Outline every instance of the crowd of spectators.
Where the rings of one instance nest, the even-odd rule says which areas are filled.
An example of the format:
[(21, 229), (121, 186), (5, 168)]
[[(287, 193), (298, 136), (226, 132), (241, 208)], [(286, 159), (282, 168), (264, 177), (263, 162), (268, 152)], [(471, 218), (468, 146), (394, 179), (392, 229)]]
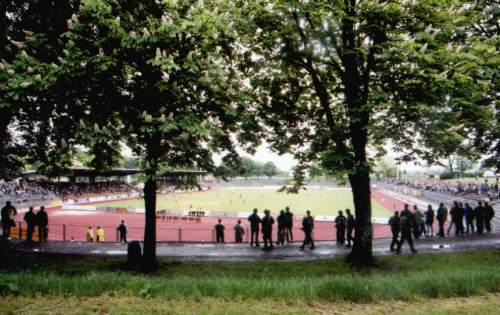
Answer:
[(51, 183), (47, 182), (40, 184), (47, 189), (60, 197), (64, 200), (71, 199), (76, 199), (92, 197), (96, 196), (125, 194), (129, 195), (133, 192), (133, 188), (125, 183), (116, 181), (109, 181), (107, 182), (84, 183), (64, 182)]
[(31, 201), (35, 197), (43, 199), (47, 196), (53, 194), (64, 200), (87, 198), (96, 196), (109, 195), (130, 195), (135, 191), (131, 186), (121, 182), (115, 181), (88, 183), (58, 182), (35, 181), (19, 180), (17, 181), (0, 181), (0, 199), (12, 200), (19, 203)]
[(393, 178), (387, 179), (384, 182), (400, 186), (404, 186), (415, 189), (424, 190), (454, 195), (462, 195), (473, 194), (493, 200), (497, 200), (500, 199), (499, 178), (498, 177), (492, 182), (486, 179), (482, 182), (478, 181), (472, 182), (464, 182), (459, 180), (453, 181), (447, 181), (436, 179), (421, 179), (417, 180), (407, 179), (397, 179)]
[(36, 183), (30, 182), (23, 180), (19, 181), (11, 181), (13, 182), (0, 181), (0, 197), (9, 197), (13, 198), (24, 195), (24, 194), (47, 195), (49, 194), (49, 191)]

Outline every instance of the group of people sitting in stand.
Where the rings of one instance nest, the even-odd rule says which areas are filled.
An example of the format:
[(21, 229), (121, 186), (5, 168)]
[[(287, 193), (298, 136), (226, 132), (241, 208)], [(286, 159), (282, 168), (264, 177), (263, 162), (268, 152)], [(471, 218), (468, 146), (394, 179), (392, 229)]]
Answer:
[(453, 228), (456, 236), (467, 234), (483, 234), (484, 231), (491, 232), (492, 228), (491, 222), (495, 215), (493, 207), (486, 202), (478, 201), (478, 205), (473, 209), (468, 203), (463, 204), (459, 202), (455, 201), (449, 211), (442, 202), (436, 212), (429, 204), (426, 211), (422, 213), (415, 204), (412, 211), (408, 210), (410, 205), (406, 204), (400, 214), (397, 210), (388, 222), (392, 233), (392, 241), (390, 246), (390, 250), (400, 252), (402, 244), (407, 241), (412, 252), (416, 252), (413, 242), (413, 238), (418, 239), (422, 236), (429, 237), (434, 237), (434, 225), (435, 219), (438, 223), (438, 231), (437, 236), (441, 237), (445, 237), (445, 225), (449, 218), (449, 223), (446, 232), (449, 236)]
[(16, 198), (18, 196), (25, 194), (32, 194), (41, 195), (39, 194), (45, 195), (49, 194), (49, 191), (35, 183), (24, 180), (8, 182), (6, 181), (0, 180), (0, 197)]
[[(47, 241), (48, 233), (48, 215), (45, 209), (42, 205), (39, 210), (35, 214), (33, 206), (32, 208), (31, 206), (24, 216), (24, 220), (27, 226), (26, 235), (26, 245), (30, 247), (33, 243), (33, 235), (35, 231), (35, 227), (37, 227), (38, 233), (38, 239), (41, 243)], [(16, 226), (14, 218), (17, 214), (16, 208), (12, 205), (10, 201), (7, 201), (5, 205), (1, 210), (1, 214), (2, 238), (6, 240), (10, 239), (11, 235), (11, 229)]]

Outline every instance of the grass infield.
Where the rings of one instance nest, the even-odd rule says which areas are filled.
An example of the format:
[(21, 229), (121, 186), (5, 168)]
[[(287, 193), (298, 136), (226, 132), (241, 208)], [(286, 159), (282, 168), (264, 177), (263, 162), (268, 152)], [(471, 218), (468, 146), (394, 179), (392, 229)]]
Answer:
[[(234, 212), (249, 212), (254, 208), (261, 210), (266, 208), (275, 213), (289, 205), (293, 213), (302, 213), (307, 209), (311, 210), (314, 214), (327, 215), (336, 215), (339, 210), (344, 210), (347, 208), (354, 209), (351, 191), (347, 189), (313, 190), (302, 191), (297, 194), (289, 194), (270, 189), (227, 188), (201, 192), (197, 192), (174, 195), (159, 195), (157, 202), (157, 209), (186, 210), (200, 210)], [(144, 208), (144, 199), (129, 200), (103, 203), (98, 204), (98, 206), (139, 208)], [(391, 213), (381, 205), (372, 199), (372, 213), (374, 217), (388, 217)]]

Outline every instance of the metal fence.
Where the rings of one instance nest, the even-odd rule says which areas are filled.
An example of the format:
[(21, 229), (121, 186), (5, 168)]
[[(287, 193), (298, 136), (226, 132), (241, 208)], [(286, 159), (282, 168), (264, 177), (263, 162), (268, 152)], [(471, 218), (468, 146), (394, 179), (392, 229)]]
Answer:
[[(156, 228), (156, 235), (157, 242), (175, 242), (212, 243), (216, 242), (215, 228), (191, 227), (180, 226), (169, 228)], [(85, 242), (88, 226), (84, 225), (66, 224), (48, 224), (48, 240), (69, 242), (74, 241), (81, 242)], [(331, 241), (336, 239), (336, 230), (332, 221), (331, 225), (324, 224), (314, 228), (314, 239), (317, 241)], [(100, 226), (104, 231), (104, 242), (119, 242), (119, 233), (116, 226)], [(15, 227), (11, 229), (11, 237), (17, 239), (26, 239), (26, 233), (27, 227), (25, 222), (17, 222)], [(127, 240), (143, 240), (144, 236), (144, 228), (134, 227), (128, 227), (127, 232)], [(303, 241), (305, 235), (299, 227), (292, 227), (293, 241)], [(236, 242), (234, 230), (227, 228), (224, 234), (226, 243), (232, 243)], [(250, 243), (250, 228), (246, 226), (243, 238), (243, 242)], [(387, 237), (387, 233), (382, 232), (375, 235), (375, 238), (383, 238)], [(277, 241), (277, 229), (273, 228), (272, 241)], [(38, 230), (35, 228), (33, 240), (38, 240)], [(96, 226), (92, 226), (95, 242)], [(259, 240), (262, 240), (262, 235), (259, 231)], [(388, 233), (388, 227), (382, 227), (386, 229)]]

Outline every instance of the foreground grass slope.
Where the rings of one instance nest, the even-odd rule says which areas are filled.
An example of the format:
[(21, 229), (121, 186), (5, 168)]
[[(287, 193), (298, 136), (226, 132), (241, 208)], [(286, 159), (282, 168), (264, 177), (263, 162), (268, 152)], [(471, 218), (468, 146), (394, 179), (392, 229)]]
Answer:
[(82, 297), (97, 297), (103, 294), (147, 298), (164, 298), (178, 300), (218, 299), (243, 301), (262, 300), (305, 303), (314, 302), (324, 303), (337, 301), (366, 302), (389, 300), (412, 300), (421, 298), (456, 297), (500, 292), (500, 250), (448, 254), (437, 254), (379, 257), (379, 267), (368, 270), (353, 270), (341, 259), (310, 262), (210, 263), (196, 263), (162, 262), (158, 275), (148, 276), (123, 270), (122, 262), (115, 260), (69, 256), (53, 256), (18, 254), (3, 254), (0, 263), (0, 293), (7, 296), (16, 295), (31, 297), (39, 295)]
[(295, 314), (299, 315), (306, 314), (390, 314), (394, 315), (407, 314), (423, 314), (421, 315), (444, 314), (455, 315), (460, 314), (475, 315), (497, 314), (500, 307), (500, 294), (488, 294), (466, 298), (417, 299), (409, 301), (383, 301), (375, 303), (323, 302), (287, 302), (267, 300), (259, 301), (212, 299), (211, 298), (192, 300), (168, 300), (160, 298), (145, 299), (138, 297), (111, 295), (104, 295), (97, 297), (83, 297), (59, 296), (47, 298), (41, 297), (10, 296), (0, 297), (0, 314), (49, 314), (53, 315), (84, 314), (114, 314), (118, 315), (127, 314), (204, 314)]
[[(196, 210), (200, 209), (210, 211), (247, 212), (256, 207), (262, 211), (265, 207), (275, 213), (289, 205), (295, 213), (302, 214), (307, 209), (311, 210), (314, 214), (333, 215), (337, 215), (338, 210), (353, 209), (352, 193), (349, 189), (323, 190), (312, 190), (302, 191), (297, 194), (289, 194), (276, 192), (276, 189), (252, 189), (236, 188), (232, 189), (228, 188), (202, 192), (197, 192), (174, 195), (159, 195), (157, 201), (157, 209)], [(144, 199), (136, 199), (130, 200), (102, 203), (97, 206), (139, 208), (144, 208)], [(373, 217), (385, 217), (389, 216), (390, 212), (374, 200), (372, 200), (373, 212)]]

